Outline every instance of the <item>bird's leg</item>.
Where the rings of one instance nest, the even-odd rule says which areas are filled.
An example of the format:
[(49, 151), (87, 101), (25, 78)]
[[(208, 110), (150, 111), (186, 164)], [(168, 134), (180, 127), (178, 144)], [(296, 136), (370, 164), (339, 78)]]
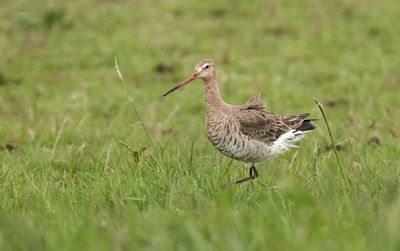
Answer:
[(258, 171), (257, 170), (254, 164), (252, 164), (249, 171), (250, 171), (250, 177), (253, 179), (257, 179), (255, 178), (259, 177)]
[(249, 177), (241, 179), (236, 181), (235, 183), (238, 184), (254, 179), (256, 179), (259, 175), (257, 170), (254, 164), (252, 164), (249, 169)]
[(252, 179), (252, 177), (249, 177), (245, 178), (235, 181), (236, 184), (238, 184), (248, 181)]

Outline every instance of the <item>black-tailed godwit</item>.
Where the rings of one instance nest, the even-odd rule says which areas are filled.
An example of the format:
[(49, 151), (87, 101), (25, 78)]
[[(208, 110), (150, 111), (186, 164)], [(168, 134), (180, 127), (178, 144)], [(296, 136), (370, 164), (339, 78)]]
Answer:
[(180, 82), (166, 93), (162, 96), (165, 96), (192, 81), (199, 78), (203, 80), (203, 84), (206, 113), (206, 121), (207, 135), (212, 144), (222, 153), (229, 157), (249, 164), (249, 176), (235, 182), (240, 183), (257, 178), (259, 175), (255, 166), (255, 163), (272, 158), (284, 152), (292, 147), (297, 147), (293, 144), (300, 140), (306, 132), (314, 130), (317, 126), (312, 123), (312, 119), (306, 119), (309, 113), (292, 116), (283, 116), (267, 111), (259, 95), (252, 98), (244, 105), (236, 105), (228, 104), (221, 99), (216, 74), (216, 66), (211, 60), (202, 60), (195, 66), (194, 71), (190, 76)]

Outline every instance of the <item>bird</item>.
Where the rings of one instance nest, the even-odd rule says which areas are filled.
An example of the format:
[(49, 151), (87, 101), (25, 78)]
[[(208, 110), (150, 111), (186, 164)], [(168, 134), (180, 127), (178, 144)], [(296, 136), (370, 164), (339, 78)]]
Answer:
[(221, 97), (217, 77), (216, 65), (210, 59), (204, 59), (195, 65), (193, 73), (189, 76), (181, 81), (163, 95), (164, 97), (196, 79), (203, 79), (203, 88), (206, 118), (206, 132), (208, 138), (215, 148), (225, 155), (233, 159), (243, 162), (249, 166), (249, 176), (235, 181), (236, 185), (260, 177), (255, 164), (275, 157), (285, 152), (291, 148), (298, 147), (295, 143), (302, 139), (306, 133), (310, 132), (316, 129), (317, 125), (312, 122), (317, 119), (306, 119), (311, 113), (304, 113), (299, 115), (289, 116), (284, 116), (268, 111), (259, 94), (253, 97), (244, 105), (227, 104)]

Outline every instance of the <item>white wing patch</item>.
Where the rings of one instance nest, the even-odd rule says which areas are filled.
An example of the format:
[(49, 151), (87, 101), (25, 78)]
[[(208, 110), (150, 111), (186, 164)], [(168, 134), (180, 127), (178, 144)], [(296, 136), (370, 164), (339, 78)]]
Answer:
[(306, 132), (293, 129), (283, 134), (270, 146), (271, 150), (271, 156), (276, 156), (286, 151), (291, 148), (296, 148), (300, 146), (294, 145), (294, 144), (303, 138), (305, 133), (309, 132), (311, 131), (306, 131)]

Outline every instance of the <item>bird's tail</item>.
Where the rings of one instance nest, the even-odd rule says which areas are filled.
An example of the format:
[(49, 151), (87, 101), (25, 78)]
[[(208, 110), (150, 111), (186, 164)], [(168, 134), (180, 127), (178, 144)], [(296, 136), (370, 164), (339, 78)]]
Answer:
[(297, 130), (302, 131), (311, 131), (316, 129), (317, 128), (317, 124), (316, 126), (312, 121), (318, 120), (316, 119), (307, 119), (303, 121), (301, 125), (297, 128)]
[(318, 127), (312, 122), (317, 120), (319, 119), (305, 119), (308, 115), (309, 117), (309, 113), (305, 113), (305, 114), (298, 115), (304, 119), (300, 126), (297, 128), (296, 129), (303, 132), (315, 130)]

